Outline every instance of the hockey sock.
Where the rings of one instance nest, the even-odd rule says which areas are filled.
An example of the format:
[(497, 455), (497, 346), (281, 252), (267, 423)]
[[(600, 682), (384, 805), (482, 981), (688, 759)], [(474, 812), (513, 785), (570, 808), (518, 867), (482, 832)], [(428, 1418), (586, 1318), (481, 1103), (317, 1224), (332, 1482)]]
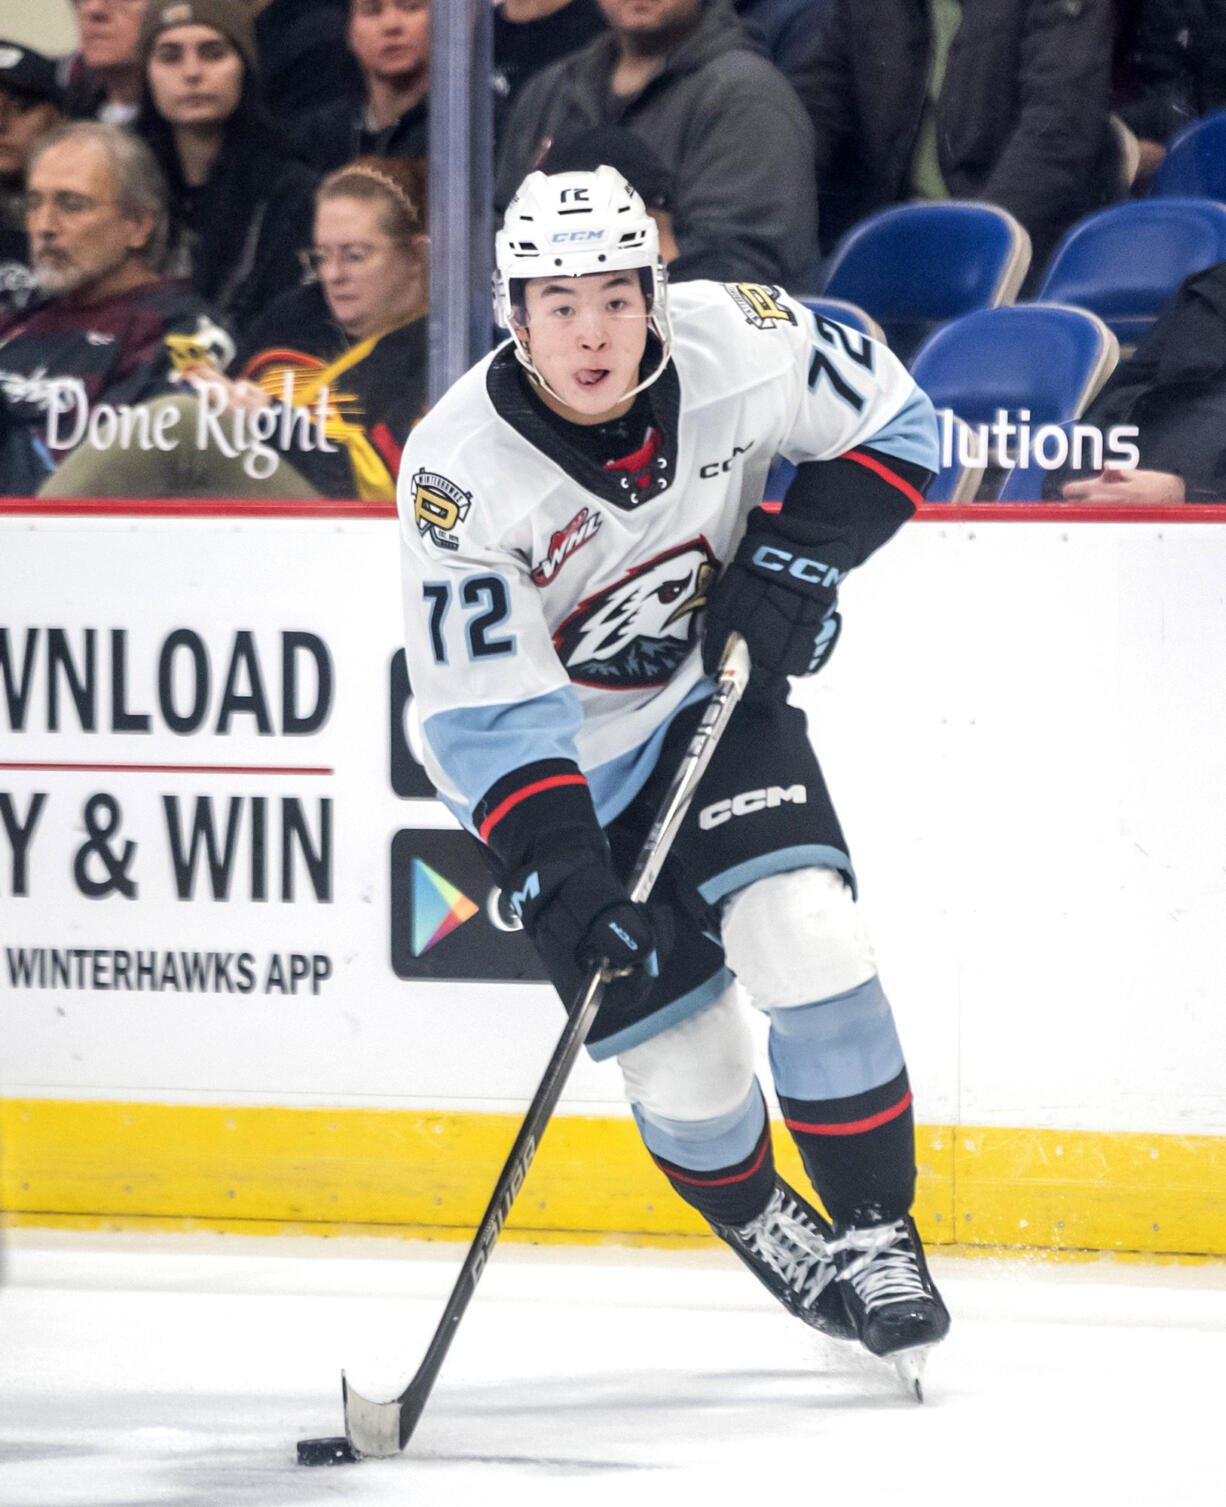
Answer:
[(633, 1104), (633, 1111), (646, 1147), (679, 1196), (712, 1223), (740, 1226), (754, 1219), (765, 1209), (774, 1187), (775, 1174), (769, 1123), (760, 1087), (755, 1081), (742, 1104), (727, 1114), (700, 1121), (672, 1120)]
[(894, 1221), (910, 1209), (915, 1186), (914, 1131), (910, 1087), (888, 1000), (875, 976), (847, 993), (809, 1005), (771, 1011), (770, 1060), (781, 1107), (810, 1179), (834, 1223), (842, 1225)]

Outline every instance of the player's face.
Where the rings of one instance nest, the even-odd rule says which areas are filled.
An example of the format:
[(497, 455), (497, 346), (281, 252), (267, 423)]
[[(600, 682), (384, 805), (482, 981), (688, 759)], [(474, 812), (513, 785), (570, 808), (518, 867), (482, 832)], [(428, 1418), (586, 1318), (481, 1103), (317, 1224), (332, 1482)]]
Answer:
[(157, 112), (172, 125), (181, 126), (214, 124), (229, 119), (239, 104), (243, 83), (243, 64), (241, 55), (225, 35), (208, 26), (190, 25), (170, 28), (158, 37), (148, 63), (148, 81)]
[(531, 279), (525, 286), (526, 340), (534, 365), (575, 422), (596, 423), (624, 412), (631, 403), (625, 396), (638, 384), (640, 363), (646, 349), (648, 308), (636, 269), (613, 273), (596, 273), (578, 277)]

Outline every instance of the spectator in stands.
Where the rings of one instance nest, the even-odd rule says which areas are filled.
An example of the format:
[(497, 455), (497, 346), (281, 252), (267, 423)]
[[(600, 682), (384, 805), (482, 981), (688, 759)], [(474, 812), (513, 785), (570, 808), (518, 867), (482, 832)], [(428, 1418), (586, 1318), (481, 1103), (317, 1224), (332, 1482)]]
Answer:
[(495, 5), (493, 41), (495, 110), (495, 139), (500, 141), (512, 106), (527, 80), (542, 68), (582, 48), (608, 28), (596, 0), (503, 0)]
[(831, 13), (833, 0), (735, 0), (735, 8), (748, 36), (759, 40), (771, 62), (789, 79), (815, 55)]
[(792, 88), (765, 59), (748, 48), (729, 0), (599, 0), (612, 29), (582, 51), (538, 73), (528, 82), (511, 114), (499, 154), (495, 201), (501, 210), (550, 145), (598, 126), (623, 125), (650, 142), (673, 176), (674, 224), (679, 254), (670, 270), (673, 278), (755, 279), (802, 289), (809, 280), (816, 240), (811, 130)]
[(135, 404), (169, 388), (178, 336), (197, 350), (211, 349), (221, 358), (234, 347), (210, 319), (207, 305), (187, 288), (160, 278), (158, 270), (167, 235), (167, 201), (161, 175), (146, 146), (121, 129), (95, 122), (78, 122), (50, 132), (34, 147), (27, 175), (28, 232), (33, 266), (41, 295), (27, 310), (0, 318), (0, 404), (4, 411), (7, 441), (0, 463), (0, 492), (31, 493), (59, 460), (82, 439), (87, 420), (99, 404)]
[(140, 32), (148, 0), (73, 0), (78, 28), (78, 51), (68, 62), (67, 113), (74, 118), (95, 119), (118, 125), (129, 125), (135, 117), (141, 91)]
[(1097, 426), (1105, 432), (1117, 425), (1136, 425), (1140, 464), (1136, 470), (1113, 468), (1071, 479), (1069, 470), (1048, 477), (1043, 495), (1086, 504), (1226, 502), (1226, 261), (1185, 279), (1177, 296), (1130, 358), (1120, 363), (1078, 423)]
[(329, 171), (359, 156), (425, 158), (428, 154), (428, 96), (430, 69), (430, 0), (351, 0), (347, 41), (360, 69), (362, 86), (353, 96), (339, 100), (304, 118), (299, 129), (299, 147), (306, 160), (322, 171)]
[(52, 60), (15, 42), (0, 41), (0, 314), (24, 307), (34, 290), (34, 277), (29, 261), (24, 195), (26, 166), (38, 140), (62, 122), (62, 97)]
[[(241, 457), (190, 445), (116, 456), (79, 448), (54, 480), (56, 494), (115, 495), (327, 496), (393, 500), (401, 450), (426, 401), (428, 268), (424, 213), (425, 168), (418, 162), (368, 157), (347, 165), (327, 177), (319, 188), (310, 263), (319, 279), (278, 299), (254, 326), (227, 379), (211, 371), (190, 375), (188, 381), (217, 414), (265, 419), (273, 470), (254, 478)], [(197, 429), (194, 397), (163, 400), (190, 413), (180, 431)], [(327, 449), (317, 445), (322, 405)]]
[(244, 0), (254, 20), (256, 43), (260, 64), (262, 95), (271, 114), (291, 124), (331, 102), (353, 97), (362, 87), (356, 63), (346, 47), (347, 0)]
[(1120, 151), (1108, 118), (1112, 27), (1111, 0), (988, 0), (960, 6), (951, 0), (874, 0), (870, 25), (856, 0), (834, 0), (834, 11), (816, 57), (794, 80), (816, 129), (822, 242), (824, 249), (863, 216), (903, 200), (951, 197), (986, 200), (1012, 212), (1032, 236), (1032, 277), (1037, 278), (1061, 233), (1077, 218), (1119, 196), (1122, 189)]
[(1118, 109), (1118, 114), (1139, 140), (1140, 156), (1137, 178), (1142, 185), (1150, 179), (1163, 160), (1167, 143), (1179, 129), (1205, 114), (1226, 106), (1226, 5), (1198, 0), (1146, 0), (1134, 5), (1128, 30), (1122, 40), (1122, 60), (1134, 97)]
[(146, 81), (137, 128), (154, 152), (169, 182), (176, 242), (171, 266), (175, 272), (189, 277), (194, 288), (211, 302), (230, 329), (239, 332), (276, 296), (296, 283), (299, 271), (298, 253), (309, 241), (315, 173), (291, 155), (261, 105), (252, 20), (242, 0), (176, 0), (170, 4), (154, 3), (141, 32)]

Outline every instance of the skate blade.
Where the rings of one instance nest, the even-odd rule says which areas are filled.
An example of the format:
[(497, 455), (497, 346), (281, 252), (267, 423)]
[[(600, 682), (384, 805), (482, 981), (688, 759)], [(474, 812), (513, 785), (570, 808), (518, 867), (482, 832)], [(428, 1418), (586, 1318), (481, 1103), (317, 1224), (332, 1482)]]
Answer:
[(896, 1353), (888, 1358), (905, 1387), (921, 1404), (924, 1400), (923, 1379), (928, 1357), (933, 1345), (922, 1345)]

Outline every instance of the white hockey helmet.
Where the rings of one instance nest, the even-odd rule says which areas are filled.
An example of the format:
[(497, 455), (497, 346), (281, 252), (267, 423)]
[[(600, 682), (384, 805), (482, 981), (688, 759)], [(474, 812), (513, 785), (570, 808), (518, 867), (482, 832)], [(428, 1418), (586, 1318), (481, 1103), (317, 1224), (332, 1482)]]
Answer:
[(517, 357), (537, 382), (549, 388), (533, 362), (515, 315), (514, 283), (546, 276), (574, 277), (626, 269), (643, 269), (649, 310), (648, 327), (659, 339), (662, 354), (656, 368), (625, 397), (642, 390), (660, 377), (671, 355), (671, 330), (668, 316), (666, 270), (660, 255), (657, 227), (638, 193), (615, 168), (603, 164), (594, 170), (547, 174), (538, 171), (528, 174), (510, 203), (495, 241), (494, 310), (496, 321), (513, 334)]

